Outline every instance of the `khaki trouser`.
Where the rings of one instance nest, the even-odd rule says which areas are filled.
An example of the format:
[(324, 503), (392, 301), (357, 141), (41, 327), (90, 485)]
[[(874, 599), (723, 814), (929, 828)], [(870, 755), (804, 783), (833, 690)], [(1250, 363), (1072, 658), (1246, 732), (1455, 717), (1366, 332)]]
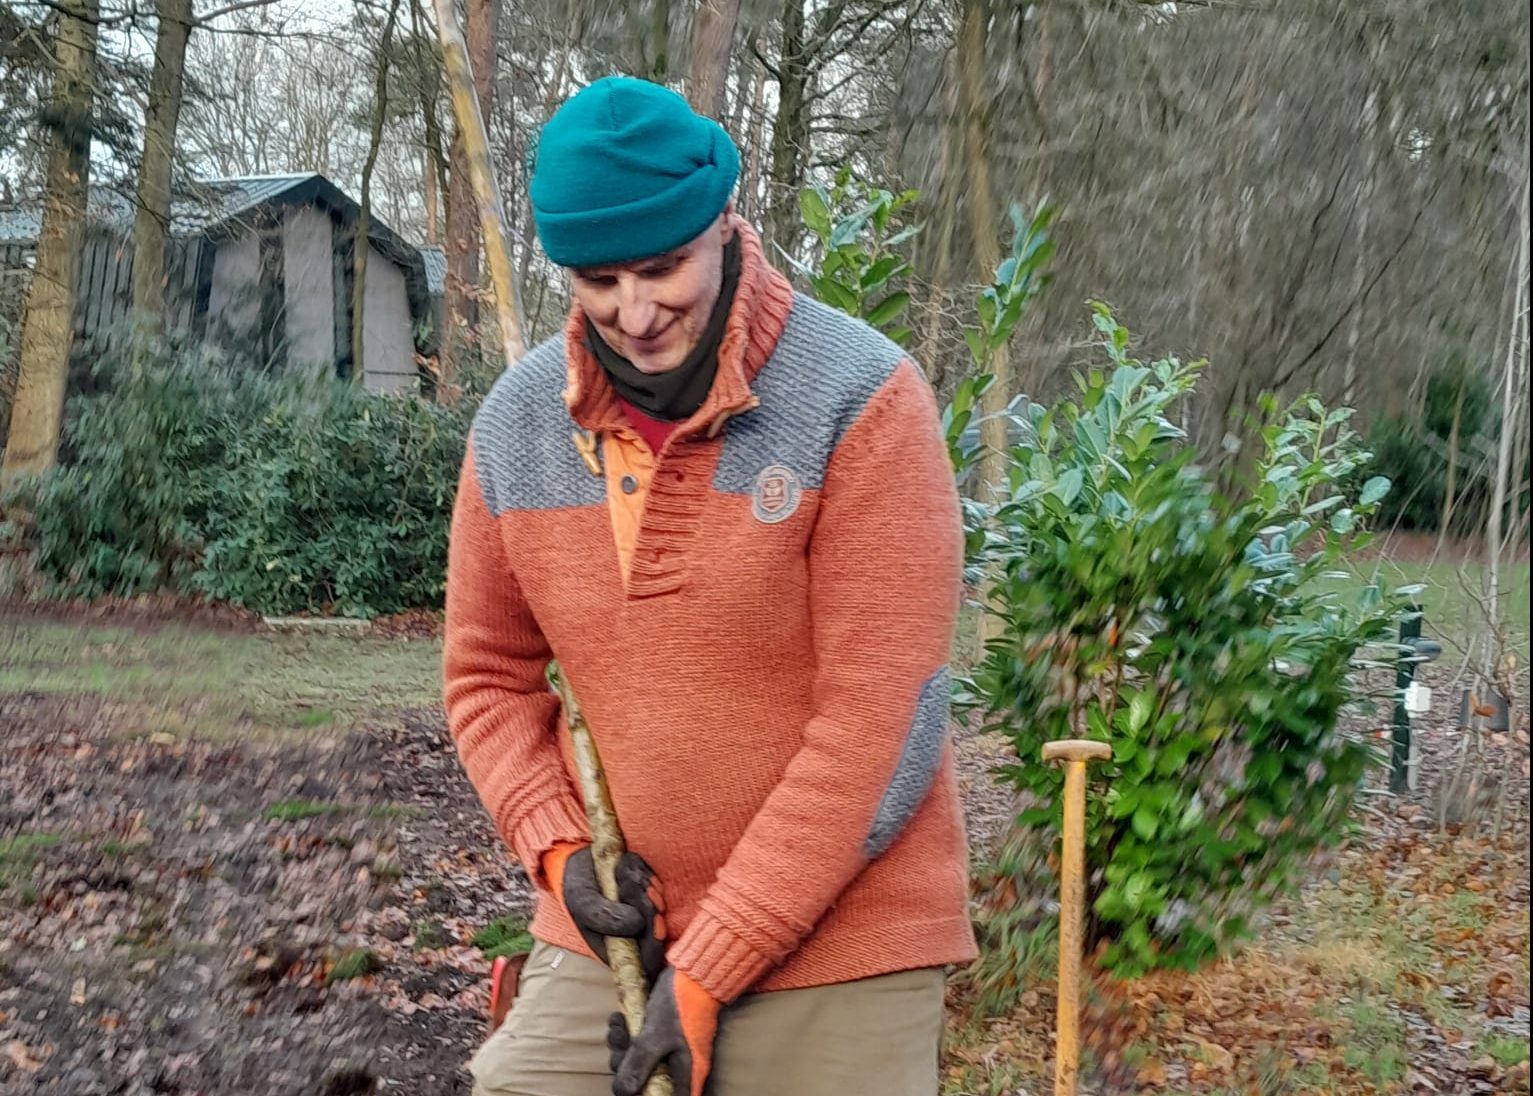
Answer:
[[(944, 1018), (944, 971), (924, 969), (829, 986), (747, 995), (721, 1013), (708, 1096), (937, 1096), (938, 1061)], [(610, 971), (597, 961), (541, 943), (536, 944), (523, 970), (516, 999), (502, 1026), (481, 1046), (468, 1065), (474, 1079), (473, 1096), (610, 1096), (611, 1082), (605, 1038), (608, 1018), (617, 1005)]]

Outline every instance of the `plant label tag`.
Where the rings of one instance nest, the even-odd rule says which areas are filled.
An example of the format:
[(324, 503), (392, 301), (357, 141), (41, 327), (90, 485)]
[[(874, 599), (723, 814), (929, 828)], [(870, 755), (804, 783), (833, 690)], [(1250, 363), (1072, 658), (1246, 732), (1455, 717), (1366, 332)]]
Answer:
[(1431, 705), (1431, 688), (1413, 681), (1406, 689), (1404, 701), (1407, 712), (1413, 714), (1422, 714), (1430, 711)]

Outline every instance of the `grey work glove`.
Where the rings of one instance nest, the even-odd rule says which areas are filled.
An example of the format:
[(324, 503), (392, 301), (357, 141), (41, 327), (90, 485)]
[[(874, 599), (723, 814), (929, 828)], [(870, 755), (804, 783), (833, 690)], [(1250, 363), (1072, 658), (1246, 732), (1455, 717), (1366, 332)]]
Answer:
[[(606, 900), (597, 881), (590, 845), (558, 847), (545, 856), (544, 865), (559, 897), (588, 946), (605, 963), (610, 964), (605, 942), (605, 937), (624, 937), (636, 940), (646, 980), (652, 984), (665, 965), (666, 930), (664, 898), (658, 881), (646, 862), (637, 853), (623, 853), (616, 870), (619, 902)], [(561, 869), (555, 858), (563, 860)]]
[(655, 982), (638, 1037), (631, 1037), (622, 1013), (611, 1014), (608, 1031), (609, 1065), (614, 1075), (612, 1090), (615, 1096), (640, 1096), (655, 1068), (667, 1060), (677, 1096), (701, 1096), (708, 1078), (721, 1006), (701, 985), (684, 973), (668, 967)]

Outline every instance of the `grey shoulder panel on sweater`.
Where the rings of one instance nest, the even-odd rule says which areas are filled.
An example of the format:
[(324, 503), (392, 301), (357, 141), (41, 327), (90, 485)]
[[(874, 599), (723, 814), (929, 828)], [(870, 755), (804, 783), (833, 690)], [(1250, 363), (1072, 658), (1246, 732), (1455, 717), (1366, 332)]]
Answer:
[(591, 474), (574, 446), (572, 435), (576, 428), (562, 396), (567, 381), (563, 336), (557, 336), (538, 345), (501, 375), (476, 415), (471, 431), (476, 467), (487, 507), (493, 516), (517, 509), (552, 509), (602, 504), (606, 498), (604, 480)]
[(724, 443), (713, 481), (716, 490), (738, 494), (752, 494), (761, 470), (774, 465), (787, 466), (807, 489), (821, 488), (830, 456), (875, 393), (885, 384), (906, 354), (900, 347), (864, 323), (798, 293), (791, 312), (774, 352), (755, 379), (752, 390), (762, 403), (757, 409), (731, 419), (724, 430)]

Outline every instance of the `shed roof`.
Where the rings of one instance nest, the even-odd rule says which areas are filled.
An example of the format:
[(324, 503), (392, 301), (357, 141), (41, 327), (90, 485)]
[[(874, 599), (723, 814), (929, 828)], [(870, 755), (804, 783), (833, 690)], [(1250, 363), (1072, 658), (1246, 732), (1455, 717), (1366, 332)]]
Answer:
[[(171, 235), (190, 236), (236, 230), (262, 209), (275, 205), (318, 204), (334, 210), (349, 220), (359, 215), (360, 205), (321, 174), (310, 172), (231, 177), (201, 180), (188, 184), (173, 197), (171, 209)], [(107, 231), (131, 232), (135, 204), (133, 198), (113, 188), (92, 186), (88, 202), (90, 222)], [(0, 243), (32, 243), (39, 237), (41, 219), (41, 205), (35, 204), (0, 210)], [(385, 223), (371, 215), (369, 236), (378, 248), (399, 264), (426, 274), (419, 250), (404, 241)]]

